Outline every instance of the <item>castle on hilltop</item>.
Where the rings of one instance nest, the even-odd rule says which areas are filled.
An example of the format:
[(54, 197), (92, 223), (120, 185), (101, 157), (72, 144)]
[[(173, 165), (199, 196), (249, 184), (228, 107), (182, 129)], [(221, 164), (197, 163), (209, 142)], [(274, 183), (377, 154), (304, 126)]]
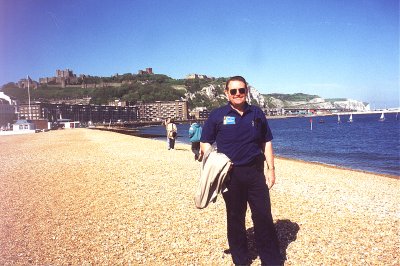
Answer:
[[(78, 84), (78, 80), (77, 76), (73, 72), (73, 71), (69, 69), (64, 69), (66, 70), (56, 70), (56, 76), (52, 77), (39, 78), (39, 83), (45, 85), (43, 84), (48, 84), (52, 85), (61, 84), (62, 87), (65, 87), (67, 85), (73, 85)], [(80, 75), (79, 78), (81, 78), (85, 75)]]
[(147, 68), (144, 70), (139, 70), (138, 73), (140, 75), (147, 74), (151, 75), (154, 74), (152, 68)]
[(24, 79), (20, 79), (17, 84), (19, 88), (28, 88), (28, 86), (33, 89), (36, 89), (38, 87), (39, 83), (35, 81), (30, 79), (31, 78), (22, 78)]
[[(75, 87), (90, 88), (110, 86), (113, 87), (117, 87), (121, 86), (121, 82), (105, 82), (101, 81), (100, 83), (87, 83), (87, 78), (90, 77), (83, 74), (78, 75), (74, 74), (73, 70), (66, 68), (68, 69), (63, 70), (57, 69), (55, 72), (55, 76), (51, 77), (45, 77), (39, 78), (39, 82), (31, 80), (25, 79), (21, 79), (18, 83), (18, 87), (22, 88), (26, 88), (29, 83), (33, 89), (37, 88), (40, 85), (57, 86), (61, 86), (62, 88), (69, 87)], [(206, 75), (193, 73), (186, 75), (185, 79), (190, 80), (195, 80), (199, 79), (206, 80), (213, 80), (216, 78)], [(154, 75), (153, 68), (149, 67), (142, 70), (138, 70), (137, 75)]]
[[(52, 77), (39, 78), (39, 83), (36, 82), (36, 88), (39, 84), (42, 85), (60, 85), (64, 88), (68, 86), (80, 86), (83, 88), (95, 87), (100, 86), (100, 87), (109, 86), (118, 86), (122, 85), (119, 83), (111, 83), (91, 84), (87, 84), (85, 80), (87, 76), (81, 73), (77, 78), (77, 75), (73, 73), (73, 70), (68, 69), (62, 70), (56, 69), (56, 75)], [(153, 75), (153, 69), (150, 67), (143, 70), (138, 70), (138, 75), (145, 75), (143, 74)], [(26, 81), (20, 80), (24, 83)]]

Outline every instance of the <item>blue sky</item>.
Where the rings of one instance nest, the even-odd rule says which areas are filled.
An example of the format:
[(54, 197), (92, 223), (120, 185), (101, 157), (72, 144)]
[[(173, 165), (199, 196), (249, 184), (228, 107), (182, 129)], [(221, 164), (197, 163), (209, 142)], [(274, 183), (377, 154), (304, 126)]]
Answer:
[(87, 74), (101, 76), (110, 76), (116, 73), (136, 73), (140, 69), (152, 66), (154, 73), (165, 74), (173, 78), (183, 78), (191, 72), (217, 77), (226, 77), (234, 75), (242, 75), (262, 93), (293, 93), (300, 92), (319, 95), (324, 98), (338, 97), (354, 99), (371, 103), (371, 108), (399, 107), (399, 0), (281, 0), (239, 1), (211, 0), (195, 1), (173, 0), (168, 1), (144, 0), (104, 0), (58, 1), (42, 0), (0, 0), (0, 85), (18, 80), (29, 75), (36, 80), (40, 77), (54, 76), (56, 69), (71, 69), (77, 74)]

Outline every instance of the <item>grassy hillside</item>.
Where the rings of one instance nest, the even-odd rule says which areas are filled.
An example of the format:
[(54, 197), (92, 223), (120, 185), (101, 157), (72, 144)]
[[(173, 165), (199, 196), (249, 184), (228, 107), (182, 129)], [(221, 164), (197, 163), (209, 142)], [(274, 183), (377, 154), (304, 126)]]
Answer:
[[(30, 89), (31, 101), (53, 102), (57, 101), (70, 100), (86, 98), (90, 98), (90, 104), (108, 104), (109, 102), (117, 99), (135, 104), (139, 101), (143, 102), (166, 101), (179, 100), (185, 97), (185, 93), (190, 93), (195, 96), (188, 100), (189, 108), (202, 106), (213, 109), (224, 104), (227, 100), (219, 98), (212, 100), (200, 92), (202, 88), (212, 85), (217, 89), (216, 94), (223, 94), (223, 90), (227, 78), (207, 79), (173, 79), (165, 75), (155, 74), (154, 75), (144, 74), (136, 75), (128, 73), (129, 74), (116, 75), (109, 77), (86, 76), (78, 79), (78, 84), (64, 88), (58, 86), (54, 84), (50, 85), (41, 85), (36, 89)], [(263, 94), (267, 104), (271, 108), (275, 107), (271, 97), (278, 99), (284, 102), (309, 101), (320, 96), (301, 93), (289, 94), (274, 93), (270, 94)], [(4, 93), (23, 102), (28, 102), (28, 93), (26, 88), (19, 88), (15, 83), (9, 83), (0, 88)], [(86, 88), (82, 88), (82, 84), (90, 84)], [(338, 99), (328, 99), (331, 100), (340, 100)]]
[[(135, 104), (140, 101), (143, 102), (166, 101), (180, 100), (185, 97), (185, 93), (194, 93), (196, 97), (188, 100), (190, 108), (200, 106), (204, 106), (212, 109), (221, 105), (220, 99), (211, 100), (207, 97), (198, 93), (203, 88), (212, 84), (217, 86), (225, 83), (226, 78), (210, 79), (173, 79), (165, 75), (154, 74), (154, 75), (145, 74), (135, 75), (130, 73), (126, 74), (109, 77), (86, 76), (78, 79), (78, 84), (63, 88), (55, 84), (41, 85), (36, 89), (30, 89), (31, 101), (52, 102), (87, 98), (91, 98), (90, 104), (108, 104), (109, 102), (117, 99)], [(28, 102), (28, 92), (26, 88), (18, 88), (17, 84), (13, 83), (9, 83), (0, 88), (4, 93), (22, 102)], [(84, 89), (82, 84), (88, 85)]]
[(271, 97), (284, 101), (310, 101), (310, 100), (315, 98), (319, 98), (319, 96), (317, 95), (311, 95), (302, 93), (288, 94), (273, 93), (271, 94), (263, 94), (263, 96), (267, 98)]

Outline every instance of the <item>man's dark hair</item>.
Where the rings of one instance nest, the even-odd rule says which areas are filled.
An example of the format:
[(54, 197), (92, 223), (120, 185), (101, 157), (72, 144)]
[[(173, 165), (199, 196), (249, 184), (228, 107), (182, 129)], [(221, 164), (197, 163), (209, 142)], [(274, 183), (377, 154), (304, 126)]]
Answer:
[(241, 76), (234, 76), (232, 77), (231, 77), (226, 81), (225, 90), (228, 90), (228, 86), (231, 81), (240, 81), (244, 83), (246, 87), (247, 90), (247, 83), (245, 79), (246, 78), (244, 78)]

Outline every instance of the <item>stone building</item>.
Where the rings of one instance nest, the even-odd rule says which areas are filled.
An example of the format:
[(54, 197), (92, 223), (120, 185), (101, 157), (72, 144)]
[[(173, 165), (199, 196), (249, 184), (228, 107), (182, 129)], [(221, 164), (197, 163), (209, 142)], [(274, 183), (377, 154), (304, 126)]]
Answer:
[(91, 121), (94, 123), (102, 122), (133, 121), (139, 121), (139, 116), (138, 107), (134, 106), (117, 106), (70, 104), (61, 103), (59, 104), (55, 104), (36, 102), (30, 105), (26, 104), (21, 104), (19, 107), (19, 116), (28, 119), (45, 119), (54, 122), (60, 119), (69, 119), (73, 121), (79, 121), (83, 123), (87, 123)]
[(109, 122), (119, 122), (150, 121), (162, 121), (169, 117), (178, 120), (186, 120), (189, 118), (188, 113), (188, 106), (187, 101), (175, 100), (177, 101), (167, 101), (163, 102), (159, 101), (152, 103), (139, 103), (133, 106), (129, 106), (127, 102), (111, 102), (107, 105), (95, 105), (73, 104), (67, 104), (63, 103), (55, 104), (38, 102), (34, 102), (30, 104), (20, 104), (18, 110), (19, 118), (34, 120), (45, 119), (51, 122), (54, 122), (60, 119), (69, 119), (73, 121), (79, 121), (84, 124), (90, 121), (94, 123)]
[(76, 75), (77, 74), (74, 74), (72, 70), (68, 69), (62, 70), (57, 69), (56, 71), (56, 75), (55, 77), (51, 77), (39, 78), (39, 83), (42, 84), (47, 84), (52, 83), (57, 84), (62, 86), (60, 87), (64, 87), (67, 85), (71, 85), (78, 84), (78, 79)]
[(154, 74), (152, 68), (147, 68), (144, 70), (139, 70), (138, 73), (140, 75), (146, 74), (150, 74), (150, 75)]
[(28, 80), (27, 78), (22, 78), (24, 79), (20, 79), (17, 84), (18, 84), (19, 89), (20, 88), (28, 88), (28, 82), (29, 84), (29, 88), (31, 89), (35, 89), (37, 88), (39, 84), (38, 82), (31, 79)]
[(188, 106), (187, 101), (175, 100), (177, 101), (157, 101), (153, 103), (138, 103), (137, 106), (139, 109), (139, 114), (140, 120), (147, 121), (162, 121), (168, 118), (173, 118), (177, 120), (188, 120)]
[(209, 117), (210, 111), (205, 107), (195, 107), (189, 114), (191, 119), (197, 119), (201, 120), (206, 119)]

